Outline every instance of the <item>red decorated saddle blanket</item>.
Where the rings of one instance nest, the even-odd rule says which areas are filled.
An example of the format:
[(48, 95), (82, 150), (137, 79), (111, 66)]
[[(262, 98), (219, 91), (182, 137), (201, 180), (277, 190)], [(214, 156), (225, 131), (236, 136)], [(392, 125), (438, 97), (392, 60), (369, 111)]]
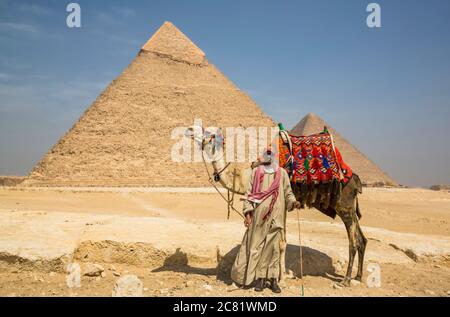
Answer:
[(291, 178), (291, 182), (296, 183), (313, 184), (326, 183), (331, 182), (336, 180), (346, 182), (352, 177), (352, 170), (343, 160), (339, 150), (334, 146), (332, 136), (327, 132), (320, 133), (307, 136), (299, 136), (289, 135), (292, 144), (283, 142), (282, 138), (279, 138), (279, 162), (280, 166), (286, 169)]

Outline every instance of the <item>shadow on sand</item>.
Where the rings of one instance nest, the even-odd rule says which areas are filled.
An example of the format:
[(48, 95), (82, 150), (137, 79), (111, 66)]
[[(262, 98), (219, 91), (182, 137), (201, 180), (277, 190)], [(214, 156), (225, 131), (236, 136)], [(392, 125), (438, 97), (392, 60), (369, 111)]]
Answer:
[[(151, 271), (154, 272), (162, 272), (167, 271), (176, 272), (180, 272), (188, 274), (205, 275), (216, 275), (218, 280), (222, 281), (228, 285), (232, 283), (230, 276), (232, 266), (239, 250), (239, 244), (224, 255), (217, 254), (217, 266), (209, 268), (191, 266), (189, 263), (188, 255), (179, 248), (171, 255), (166, 258), (162, 266)], [(323, 252), (307, 247), (302, 247), (303, 259), (303, 276), (322, 276), (335, 281), (340, 281), (342, 275), (337, 275), (331, 258)], [(300, 275), (299, 264), (299, 246), (292, 245), (288, 244), (286, 252), (286, 269), (292, 271), (296, 277)]]

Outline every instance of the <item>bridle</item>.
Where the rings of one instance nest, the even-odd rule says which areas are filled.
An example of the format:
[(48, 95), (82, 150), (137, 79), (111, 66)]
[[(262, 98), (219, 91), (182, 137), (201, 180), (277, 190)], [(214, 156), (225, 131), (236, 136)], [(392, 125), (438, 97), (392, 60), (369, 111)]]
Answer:
[[(212, 174), (214, 182), (219, 182), (221, 174), (230, 166), (231, 162), (228, 162), (223, 168), (218, 171), (216, 171)], [(203, 154), (204, 156), (205, 146), (207, 144), (212, 144), (213, 140), (215, 140), (215, 136), (213, 133), (209, 139), (209, 141), (207, 142), (202, 142), (202, 148), (201, 146), (202, 153), (202, 157), (204, 161)], [(215, 159), (217, 160), (215, 161), (223, 159), (224, 155), (221, 155), (223, 156), (219, 159)], [(224, 143), (222, 145), (224, 148)]]
[(235, 192), (234, 191), (235, 187), (236, 175), (235, 169), (233, 173), (233, 186), (232, 191), (230, 196), (230, 190), (227, 190), (227, 197), (224, 196), (222, 192), (218, 189), (215, 183), (220, 181), (220, 175), (230, 166), (231, 162), (229, 162), (219, 171), (213, 173), (213, 175), (210, 173), (204, 156), (205, 148), (206, 143), (212, 144), (211, 142), (215, 139), (215, 135), (212, 135), (207, 143), (202, 141), (201, 146), (202, 160), (204, 164), (205, 169), (208, 176), (208, 181), (227, 204), (228, 210), (228, 220), (230, 217), (230, 211), (232, 210), (245, 220), (244, 215), (234, 207), (234, 196)]

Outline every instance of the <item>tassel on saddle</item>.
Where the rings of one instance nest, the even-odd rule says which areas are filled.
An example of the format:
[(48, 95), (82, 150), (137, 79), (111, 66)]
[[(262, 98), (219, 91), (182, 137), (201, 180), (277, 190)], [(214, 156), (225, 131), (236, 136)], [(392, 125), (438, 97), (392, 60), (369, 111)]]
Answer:
[(325, 183), (320, 183), (308, 184), (304, 182), (302, 183), (297, 183), (293, 184), (293, 190), (294, 194), (301, 204), (301, 209), (306, 207), (310, 208), (315, 207), (326, 210), (330, 208), (335, 209), (338, 202), (340, 198), (342, 190), (342, 186), (341, 182), (337, 180), (333, 180), (333, 181)]

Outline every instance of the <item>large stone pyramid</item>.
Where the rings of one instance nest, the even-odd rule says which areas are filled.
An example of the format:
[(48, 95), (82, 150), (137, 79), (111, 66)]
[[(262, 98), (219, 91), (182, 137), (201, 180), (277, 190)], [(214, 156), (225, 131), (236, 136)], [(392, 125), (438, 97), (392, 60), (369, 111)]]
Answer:
[(359, 151), (356, 147), (352, 145), (338, 133), (334, 130), (323, 120), (315, 114), (309, 112), (290, 132), (295, 135), (308, 135), (322, 132), (325, 125), (333, 136), (335, 143), (342, 155), (344, 160), (360, 177), (363, 182), (368, 185), (397, 185), (396, 181), (394, 180), (382, 170), (364, 154)]
[(171, 149), (176, 140), (171, 140), (171, 133), (174, 128), (192, 126), (196, 118), (201, 119), (204, 126), (231, 127), (271, 127), (275, 124), (256, 104), (251, 98), (240, 90), (206, 59), (204, 53), (170, 22), (165, 22), (161, 27), (142, 48), (137, 56), (119, 77), (115, 79), (85, 112), (78, 121), (66, 134), (42, 159), (31, 172), (24, 185), (49, 186), (184, 186), (191, 187), (209, 185), (202, 163), (174, 163), (171, 159)]

